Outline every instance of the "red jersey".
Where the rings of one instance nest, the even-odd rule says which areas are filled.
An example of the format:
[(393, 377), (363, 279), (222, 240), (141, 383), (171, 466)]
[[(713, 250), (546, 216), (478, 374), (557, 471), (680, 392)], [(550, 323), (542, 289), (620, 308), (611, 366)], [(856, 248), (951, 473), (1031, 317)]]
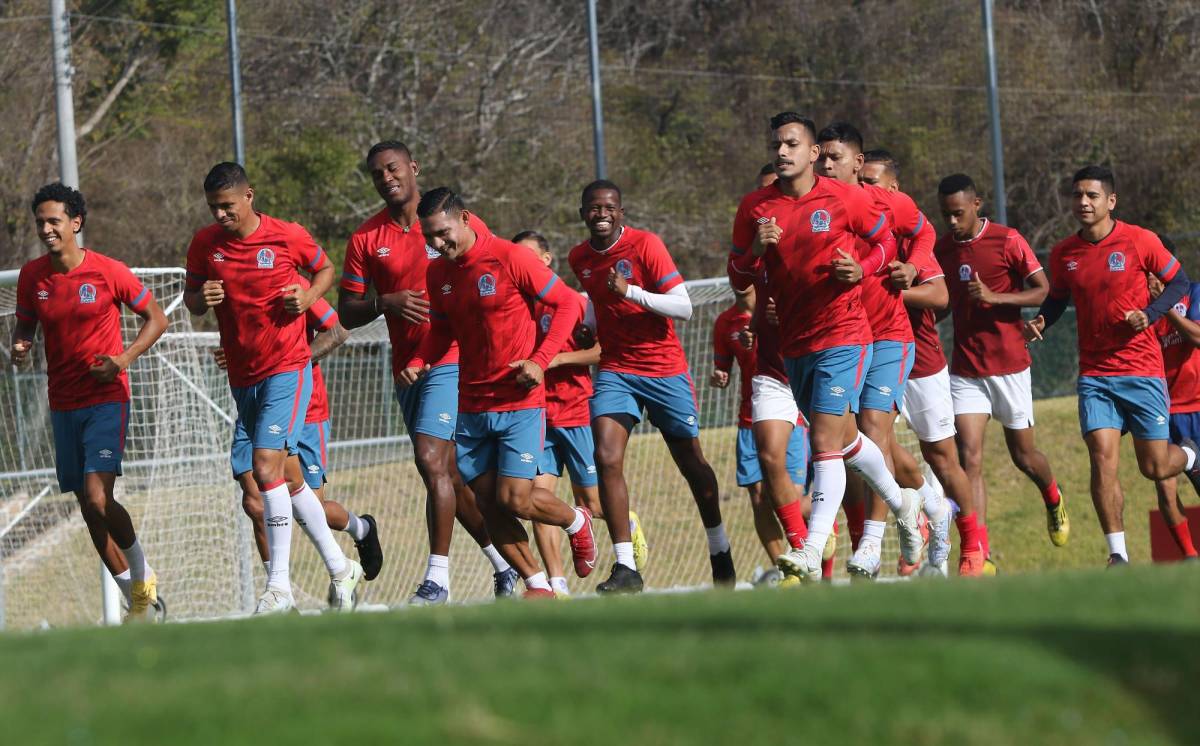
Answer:
[[(777, 182), (744, 196), (735, 218), (729, 266), (730, 281), (737, 289), (749, 286), (760, 269), (766, 268), (769, 295), (775, 299), (781, 324), (781, 352), (791, 358), (838, 346), (871, 344), (872, 334), (861, 300), (861, 284), (848, 285), (834, 279), (832, 263), (839, 249), (855, 253), (858, 238), (866, 239), (873, 254), (863, 272), (873, 275), (893, 258), (896, 250), (888, 219), (864, 189), (819, 176), (812, 190), (801, 198), (784, 195)], [(783, 230), (780, 242), (757, 259), (751, 251), (759, 222), (766, 222), (773, 217)]]
[[(1200, 354), (1195, 346), (1183, 337), (1181, 333), (1164, 317), (1155, 322), (1154, 329), (1161, 346), (1170, 401), (1170, 414), (1200, 411)], [(1200, 283), (1191, 283), (1189, 291), (1172, 309), (1190, 321), (1200, 322)]]
[[(419, 222), (414, 222), (407, 231), (392, 219), (386, 207), (357, 228), (348, 241), (340, 286), (349, 292), (364, 294), (372, 284), (379, 296), (402, 291), (427, 291), (426, 280), (428, 264), (441, 256), (425, 241)], [(392, 351), (392, 371), (395, 378), (416, 351), (421, 341), (428, 332), (429, 324), (416, 324), (396, 316), (385, 314)], [(435, 365), (458, 363), (458, 346), (455, 342)], [(471, 212), (468, 225), (479, 235), (491, 232), (482, 221)]]
[(281, 289), (298, 281), (300, 268), (315, 273), (327, 264), (327, 256), (302, 226), (259, 213), (260, 224), (254, 233), (243, 239), (213, 223), (196, 233), (188, 249), (186, 282), (189, 289), (199, 288), (207, 280), (223, 280), (225, 298), (214, 309), (227, 362), (230, 386), (243, 387), (257, 383), (272, 375), (304, 368), (310, 357), (304, 314), (290, 314), (283, 306)]
[(722, 312), (715, 321), (713, 331), (713, 359), (715, 368), (730, 373), (735, 359), (740, 371), (740, 403), (738, 417), (738, 427), (747, 428), (752, 425), (751, 410), (751, 382), (755, 369), (755, 353), (753, 348), (747, 349), (739, 339), (740, 332), (750, 326), (752, 315), (734, 305)]
[[(327, 391), (320, 363), (314, 362), (312, 369), (312, 391), (305, 421), (307, 423), (320, 423), (330, 419), (330, 414)], [(307, 338), (310, 344), (320, 332), (333, 328), (340, 321), (336, 311), (324, 298), (318, 298), (306, 313)]]
[[(566, 365), (547, 370), (545, 374), (546, 426), (563, 428), (589, 426), (591, 421), (589, 403), (593, 390), (590, 367), (582, 365)], [(581, 349), (575, 339), (575, 334), (583, 324), (586, 307), (586, 299), (576, 291), (569, 289), (569, 293), (577, 300), (578, 310), (572, 332), (559, 352), (569, 352)], [(554, 312), (553, 308), (539, 302), (535, 307), (534, 318), (537, 323), (538, 339), (539, 344), (550, 331)], [(564, 308), (562, 313), (571, 313), (571, 308)]]
[(1023, 320), (1020, 307), (1009, 305), (995, 306), (977, 303), (969, 295), (968, 284), (977, 273), (990, 290), (1000, 293), (1022, 292), (1027, 278), (1043, 269), (1025, 239), (1012, 228), (984, 219), (983, 228), (976, 237), (959, 243), (950, 233), (945, 235), (936, 243), (935, 254), (946, 278), (953, 316), (954, 346), (950, 371), (954, 375), (973, 377), (1004, 375), (1021, 371), (1030, 366), (1031, 360), (1023, 335)]
[(682, 346), (676, 334), (673, 320), (643, 308), (608, 289), (607, 276), (613, 266), (630, 284), (637, 285), (649, 292), (663, 294), (684, 282), (662, 240), (651, 232), (624, 226), (616, 244), (604, 251), (596, 251), (587, 240), (570, 250), (568, 262), (592, 301), (596, 317), (596, 333), (602, 349), (600, 369), (654, 377), (666, 377), (687, 373), (688, 367)]
[[(937, 328), (937, 318), (934, 309), (907, 308), (907, 313), (915, 342), (915, 359), (913, 368), (910, 374), (910, 380), (933, 375), (946, 368), (946, 359)], [(925, 257), (922, 264), (917, 265), (918, 272), (914, 283), (920, 285), (945, 275), (941, 268), (932, 255)]]
[[(932, 260), (932, 250), (936, 237), (932, 228), (909, 196), (901, 192), (894, 192), (872, 185), (864, 185), (865, 189), (879, 207), (887, 213), (891, 221), (893, 234), (897, 242), (899, 260), (920, 266)], [(888, 271), (870, 275), (862, 279), (862, 302), (868, 316), (874, 340), (908, 342), (915, 341), (901, 293), (892, 283)]]
[(1076, 308), (1079, 349), (1079, 375), (1084, 376), (1141, 376), (1164, 377), (1162, 350), (1154, 332), (1150, 327), (1138, 333), (1123, 320), (1127, 311), (1147, 308), (1150, 298), (1145, 273), (1151, 272), (1167, 283), (1181, 266), (1153, 232), (1116, 220), (1112, 232), (1098, 243), (1091, 243), (1074, 234), (1054, 246), (1050, 255), (1051, 296), (1059, 300), (1072, 299)]
[(140, 313), (153, 299), (151, 294), (124, 264), (92, 250), (86, 250), (82, 264), (65, 274), (54, 270), (48, 254), (27, 262), (19, 272), (15, 313), (19, 319), (42, 326), (44, 336), (50, 409), (57, 411), (73, 410), (105, 403), (130, 401), (128, 373), (123, 370), (112, 383), (100, 384), (88, 373), (99, 355), (118, 356), (125, 350), (121, 330), (121, 303)]
[[(468, 413), (508, 411), (545, 407), (544, 385), (529, 389), (518, 383), (510, 363), (527, 358), (545, 370), (553, 356), (562, 349), (577, 321), (576, 302), (566, 285), (528, 249), (488, 234), (477, 234), (475, 245), (455, 261), (441, 258), (429, 263), (427, 285), (435, 289), (431, 297), (431, 329), (406, 367), (420, 367), (442, 358), (454, 340), (460, 345), (459, 410)], [(540, 345), (537, 341), (537, 326), (533, 319), (533, 304), (540, 300), (555, 311), (550, 326)]]

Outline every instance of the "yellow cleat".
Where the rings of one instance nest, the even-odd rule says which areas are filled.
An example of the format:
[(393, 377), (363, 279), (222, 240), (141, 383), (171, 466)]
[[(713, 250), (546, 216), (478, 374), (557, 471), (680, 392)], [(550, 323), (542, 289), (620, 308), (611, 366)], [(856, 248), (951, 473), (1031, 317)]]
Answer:
[(776, 588), (799, 588), (802, 584), (800, 578), (794, 575), (787, 575), (785, 574), (781, 580), (777, 584)]
[(635, 512), (631, 510), (629, 513), (631, 540), (633, 545), (634, 557), (636, 568), (639, 573), (644, 573), (648, 562), (648, 543), (639, 518)]
[(129, 610), (123, 623), (152, 622), (156, 612), (154, 608), (157, 604), (156, 574), (152, 574), (143, 581), (133, 581), (131, 588), (131, 600)]
[(831, 533), (828, 538), (823, 548), (822, 557), (822, 561), (829, 561), (835, 557), (837, 549), (837, 535)]
[(1070, 522), (1065, 507), (1065, 498), (1061, 495), (1059, 501), (1054, 507), (1047, 507), (1047, 529), (1052, 544), (1058, 547), (1063, 547), (1068, 543), (1070, 532)]
[(994, 577), (998, 575), (998, 567), (989, 556), (988, 557), (983, 560), (981, 575), (987, 577)]

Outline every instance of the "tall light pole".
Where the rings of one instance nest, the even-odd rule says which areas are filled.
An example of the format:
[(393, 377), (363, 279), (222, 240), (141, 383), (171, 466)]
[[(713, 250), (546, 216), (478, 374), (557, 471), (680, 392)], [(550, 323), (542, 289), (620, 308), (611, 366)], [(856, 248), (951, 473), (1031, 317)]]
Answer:
[(994, 189), (994, 217), (997, 222), (1008, 225), (1007, 215), (1004, 168), (998, 92), (998, 79), (994, 44), (993, 21), (993, 0), (981, 0), (987, 74), (988, 106), (989, 110)]
[(241, 99), (240, 55), (238, 43), (236, 4), (235, 0), (226, 0), (228, 39), (228, 52), (230, 72), (234, 156), (237, 163), (245, 166), (245, 154), (242, 105)]
[(606, 157), (604, 141), (604, 129), (601, 92), (600, 63), (597, 22), (596, 0), (587, 0), (590, 61), (590, 69), (592, 88), (592, 99), (596, 179), (607, 179)]

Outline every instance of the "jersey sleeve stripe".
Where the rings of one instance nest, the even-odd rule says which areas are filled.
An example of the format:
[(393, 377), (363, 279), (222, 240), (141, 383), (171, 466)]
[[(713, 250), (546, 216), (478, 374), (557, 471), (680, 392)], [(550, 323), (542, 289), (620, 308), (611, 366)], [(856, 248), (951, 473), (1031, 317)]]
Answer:
[(141, 305), (149, 298), (149, 288), (143, 287), (141, 292), (137, 295), (129, 305), (129, 307), (137, 311)]
[(319, 328), (325, 328), (330, 319), (336, 315), (335, 309), (331, 306), (319, 319)]
[(558, 276), (553, 274), (551, 278), (545, 286), (537, 295), (537, 300), (543, 300), (558, 280)]
[(1160, 273), (1157, 273), (1159, 278), (1164, 281), (1169, 281), (1174, 275), (1179, 265), (1179, 263), (1173, 255), (1170, 261)]
[(316, 254), (314, 258), (306, 267), (312, 271), (316, 272), (325, 264), (325, 255), (322, 249), (318, 245)]
[(869, 239), (874, 237), (883, 227), (886, 223), (886, 216), (881, 213), (879, 219), (874, 227), (868, 233), (865, 237)]
[(659, 279), (656, 283), (656, 287), (661, 288), (665, 284), (673, 279), (677, 278), (681, 275), (678, 271), (674, 271), (663, 277)]
[(914, 229), (909, 233), (905, 235), (910, 238), (915, 237), (923, 228), (925, 224), (925, 217), (922, 212), (918, 211), (918, 220)]

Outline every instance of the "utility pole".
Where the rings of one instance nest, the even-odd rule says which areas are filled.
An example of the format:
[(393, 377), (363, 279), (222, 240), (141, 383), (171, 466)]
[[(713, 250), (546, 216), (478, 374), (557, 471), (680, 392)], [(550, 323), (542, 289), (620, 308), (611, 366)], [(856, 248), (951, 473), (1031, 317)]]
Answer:
[(597, 25), (596, 0), (587, 0), (590, 59), (590, 68), (592, 88), (592, 96), (595, 166), (597, 180), (607, 178), (606, 157), (604, 141), (603, 115), (601, 93), (600, 60)]
[(243, 125), (243, 114), (241, 100), (240, 54), (238, 44), (236, 0), (226, 0), (228, 39), (228, 51), (230, 74), (234, 156), (236, 163), (245, 166), (245, 151)]
[(998, 83), (993, 30), (993, 0), (981, 0), (987, 74), (988, 103), (990, 123), (994, 189), (994, 217), (997, 222), (1008, 225), (1002, 140), (999, 107)]

